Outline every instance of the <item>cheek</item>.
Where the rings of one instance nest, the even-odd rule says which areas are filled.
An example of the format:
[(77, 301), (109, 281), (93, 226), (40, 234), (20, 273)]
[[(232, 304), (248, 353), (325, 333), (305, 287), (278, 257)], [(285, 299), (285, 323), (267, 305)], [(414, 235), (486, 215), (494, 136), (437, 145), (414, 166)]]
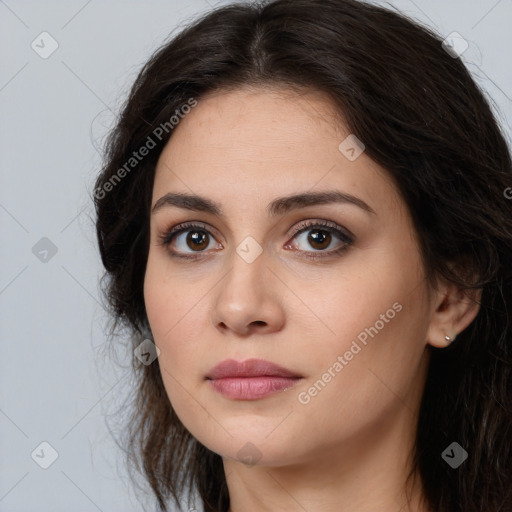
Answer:
[(309, 438), (328, 446), (333, 439), (354, 439), (358, 436), (364, 437), (384, 428), (392, 419), (404, 413), (404, 406), (413, 409), (415, 405), (415, 399), (420, 392), (424, 349), (421, 341), (423, 329), (421, 315), (414, 307), (399, 299), (392, 304), (390, 311), (387, 303), (377, 305), (368, 303), (374, 313), (384, 313), (387, 323), (374, 314), (365, 314), (364, 323), (354, 324), (327, 346), (320, 344), (307, 354), (313, 370), (309, 379), (294, 395), (294, 411), (299, 413), (296, 418), (315, 418), (314, 422), (308, 422)]
[(206, 308), (208, 303), (205, 294), (208, 288), (197, 281), (193, 283), (183, 274), (183, 280), (175, 269), (172, 274), (166, 257), (154, 256), (149, 255), (144, 284), (144, 294), (146, 311), (154, 342), (160, 351), (159, 361), (162, 371), (162, 376), (167, 387), (174, 389), (173, 376), (181, 383), (189, 379), (193, 373), (199, 375), (198, 369), (202, 367), (201, 360), (204, 355), (205, 337), (205, 323), (208, 318)]
[(316, 338), (304, 330), (302, 338), (304, 342), (303, 348), (314, 371), (307, 383), (300, 391), (306, 391), (305, 401), (311, 398), (319, 409), (329, 410), (329, 403), (337, 403), (348, 415), (364, 404), (371, 404), (375, 411), (394, 398), (389, 389), (395, 390), (399, 395), (405, 393), (410, 382), (414, 379), (424, 351), (424, 341), (428, 326), (428, 296), (420, 264), (414, 254), (409, 254), (408, 265), (404, 265), (401, 254), (391, 250), (366, 263), (364, 254), (353, 267), (347, 265), (339, 276), (339, 286), (325, 286), (323, 294), (311, 289), (309, 294), (311, 307), (314, 311), (320, 311), (324, 335)]
[[(303, 340), (310, 343), (314, 340), (318, 339), (318, 347), (323, 354), (341, 353), (349, 349), (353, 340), (358, 340), (364, 345), (364, 341), (392, 338), (392, 345), (402, 341), (407, 330), (412, 328), (419, 316), (424, 313), (424, 299), (421, 295), (415, 296), (416, 291), (420, 291), (423, 279), (421, 267), (415, 255), (409, 250), (407, 265), (404, 265), (402, 254), (391, 247), (387, 250), (375, 250), (359, 251), (345, 260), (336, 273), (324, 276), (314, 281), (297, 284), (301, 299), (308, 309), (300, 321), (304, 333)], [(417, 312), (415, 308), (421, 308), (421, 313)]]
[(185, 275), (181, 276), (179, 272), (171, 267), (168, 257), (151, 247), (149, 254), (144, 281), (144, 294), (145, 306), (148, 318), (155, 341), (163, 343), (172, 336), (184, 321), (189, 326), (194, 324), (187, 319), (194, 315), (194, 306), (200, 302), (201, 296), (201, 288), (198, 282), (191, 284), (190, 280)]
[(190, 383), (191, 368), (197, 368), (201, 353), (197, 346), (198, 337), (192, 333), (194, 322), (190, 320), (190, 315), (194, 316), (193, 299), (189, 294), (180, 293), (179, 287), (165, 278), (165, 266), (149, 257), (144, 283), (144, 293), (146, 312), (153, 337), (153, 341), (160, 351), (157, 361), (159, 365), (165, 390), (175, 412), (188, 429), (190, 425), (195, 423), (190, 419), (201, 414), (201, 408), (195, 409), (196, 402), (191, 397), (190, 392), (195, 393)]

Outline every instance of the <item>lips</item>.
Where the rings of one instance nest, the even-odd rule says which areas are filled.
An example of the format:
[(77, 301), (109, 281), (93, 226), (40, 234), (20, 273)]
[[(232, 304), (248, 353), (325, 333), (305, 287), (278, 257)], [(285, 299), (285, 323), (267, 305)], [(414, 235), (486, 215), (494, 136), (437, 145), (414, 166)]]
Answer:
[(296, 373), (268, 361), (256, 359), (251, 359), (241, 362), (230, 360), (224, 361), (213, 368), (206, 377), (215, 391), (230, 399), (239, 400), (257, 400), (294, 386), (303, 377)]
[(287, 369), (268, 361), (257, 359), (251, 359), (241, 362), (230, 359), (222, 362), (213, 368), (205, 378), (212, 380), (227, 378), (234, 378), (265, 377), (301, 378), (301, 376)]

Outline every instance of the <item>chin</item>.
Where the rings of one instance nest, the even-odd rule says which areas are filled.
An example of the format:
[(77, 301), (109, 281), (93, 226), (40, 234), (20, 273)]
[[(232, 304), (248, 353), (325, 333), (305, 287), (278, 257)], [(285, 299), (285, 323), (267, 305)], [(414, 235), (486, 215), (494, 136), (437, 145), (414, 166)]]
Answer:
[(247, 428), (247, 424), (239, 429), (233, 428), (230, 432), (233, 436), (224, 435), (220, 438), (198, 440), (210, 450), (218, 454), (223, 458), (250, 466), (259, 466), (276, 467), (289, 465), (300, 461), (304, 453), (304, 445), (300, 445), (301, 453), (297, 453), (297, 447), (296, 437), (283, 430), (279, 435), (271, 430), (275, 429), (276, 422), (271, 427), (260, 430), (253, 428)]

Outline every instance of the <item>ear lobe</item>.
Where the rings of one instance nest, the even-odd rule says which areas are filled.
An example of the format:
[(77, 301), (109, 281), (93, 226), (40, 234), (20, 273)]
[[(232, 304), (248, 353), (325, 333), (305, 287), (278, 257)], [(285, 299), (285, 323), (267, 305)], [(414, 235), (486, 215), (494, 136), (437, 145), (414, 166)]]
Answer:
[(462, 290), (452, 283), (447, 283), (436, 294), (433, 306), (435, 308), (432, 314), (426, 340), (431, 345), (438, 348), (444, 348), (450, 344), (455, 338), (459, 334), (470, 325), (479, 312), (482, 292), (481, 289)]

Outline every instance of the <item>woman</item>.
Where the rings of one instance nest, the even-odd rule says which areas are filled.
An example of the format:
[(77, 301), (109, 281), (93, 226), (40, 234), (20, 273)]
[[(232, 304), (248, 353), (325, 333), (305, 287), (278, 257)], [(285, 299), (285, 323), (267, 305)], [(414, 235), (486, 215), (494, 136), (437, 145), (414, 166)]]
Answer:
[(511, 287), (512, 205), (505, 192), (512, 183), (510, 152), (487, 103), (460, 60), (444, 49), (440, 37), (393, 12), (352, 0), (277, 0), (259, 5), (231, 5), (214, 10), (184, 30), (154, 54), (139, 75), (107, 146), (106, 162), (95, 188), (99, 248), (108, 278), (106, 291), (115, 318), (133, 332), (134, 366), (138, 382), (136, 405), (129, 428), (129, 455), (147, 479), (163, 511), (169, 498), (180, 501), (186, 489), (198, 491), (205, 511), (383, 511), (512, 511)]

